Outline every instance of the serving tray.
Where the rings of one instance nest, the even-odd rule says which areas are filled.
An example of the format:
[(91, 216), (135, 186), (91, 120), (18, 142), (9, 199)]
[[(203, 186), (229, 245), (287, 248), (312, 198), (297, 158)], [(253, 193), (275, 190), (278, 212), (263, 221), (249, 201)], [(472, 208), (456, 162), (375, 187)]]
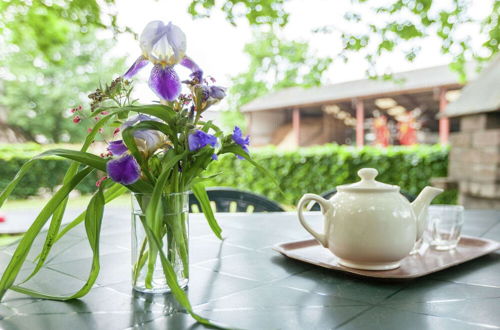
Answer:
[(500, 248), (500, 243), (495, 241), (481, 238), (462, 236), (456, 249), (448, 251), (437, 251), (432, 249), (425, 243), (417, 254), (410, 255), (403, 259), (399, 268), (391, 270), (386, 270), (382, 271), (378, 270), (362, 270), (346, 267), (338, 264), (336, 256), (332, 254), (329, 250), (323, 247), (314, 239), (284, 243), (273, 246), (274, 250), (288, 257), (322, 267), (373, 278), (409, 279), (424, 276), (477, 258), (492, 252)]

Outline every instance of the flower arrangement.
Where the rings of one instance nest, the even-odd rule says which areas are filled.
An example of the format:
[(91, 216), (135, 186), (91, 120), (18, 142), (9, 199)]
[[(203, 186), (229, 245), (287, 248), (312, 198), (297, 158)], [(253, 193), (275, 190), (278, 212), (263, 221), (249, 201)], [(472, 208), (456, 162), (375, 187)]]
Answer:
[[(203, 174), (210, 162), (217, 161), (219, 155), (230, 153), (248, 161), (267, 174), (266, 170), (252, 160), (248, 151), (249, 140), (237, 126), (231, 134), (225, 134), (210, 121), (203, 121), (203, 112), (225, 97), (225, 89), (213, 84), (214, 80), (205, 78), (202, 69), (186, 53), (186, 37), (180, 28), (173, 24), (154, 21), (148, 24), (140, 36), (140, 46), (142, 53), (124, 75), (89, 95), (91, 101), (89, 111), (79, 107), (72, 109), (74, 123), (80, 125), (91, 120), (92, 124), (80, 151), (56, 149), (42, 153), (23, 165), (15, 177), (0, 195), (0, 206), (4, 203), (24, 175), (38, 159), (50, 156), (64, 157), (72, 162), (61, 187), (48, 202), (20, 241), (17, 248), (0, 281), (0, 300), (9, 289), (36, 297), (57, 300), (66, 300), (82, 297), (91, 289), (99, 272), (99, 252), (100, 228), (105, 204), (127, 192), (133, 192), (135, 225), (141, 228), (143, 235), (133, 240), (135, 258), (132, 267), (134, 287), (146, 292), (155, 292), (155, 280), (162, 280), (178, 301), (197, 321), (207, 324), (211, 322), (194, 313), (182, 287), (189, 273), (186, 198), (186, 192), (192, 190), (199, 202), (209, 225), (217, 237), (221, 238), (221, 229), (216, 221), (203, 185), (205, 178)], [(71, 296), (55, 296), (25, 288), (22, 284), (37, 274), (44, 264), (54, 244), (69, 231), (84, 221), (88, 240), (93, 252), (92, 267), (85, 285)], [(87, 175), (96, 170), (107, 173), (96, 184), (98, 188), (85, 211), (63, 228), (61, 224), (69, 194)], [(132, 83), (129, 79), (151, 62), (152, 66), (148, 85), (159, 98), (159, 103), (141, 105), (131, 99)], [(50, 218), (50, 226), (33, 272), (20, 284), (15, 284), (16, 278), (37, 236)], [(99, 134), (109, 130), (114, 138), (107, 145), (107, 151), (98, 156), (87, 151)], [(176, 65), (184, 66), (191, 71), (190, 78), (182, 81), (174, 69)], [(181, 93), (183, 84), (190, 93)], [(159, 266), (161, 279), (155, 277)]]

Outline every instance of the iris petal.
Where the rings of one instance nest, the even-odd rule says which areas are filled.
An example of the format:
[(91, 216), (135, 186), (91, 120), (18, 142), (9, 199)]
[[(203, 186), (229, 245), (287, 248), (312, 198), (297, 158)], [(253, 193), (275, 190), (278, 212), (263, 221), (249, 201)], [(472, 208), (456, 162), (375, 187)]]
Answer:
[(166, 35), (163, 35), (154, 45), (151, 51), (151, 60), (155, 63), (163, 63), (168, 65), (172, 65), (176, 64), (175, 57), (175, 52), (170, 44)]
[(124, 78), (129, 79), (136, 75), (142, 68), (146, 66), (149, 62), (145, 57), (141, 55), (137, 59), (133, 64), (127, 71), (123, 76)]
[(190, 57), (186, 56), (183, 56), (185, 57), (181, 60), (180, 64), (192, 71), (192, 72), (201, 71), (201, 69)]
[(169, 22), (166, 28), (166, 34), (168, 38), (168, 41), (174, 52), (175, 56), (175, 63), (179, 63), (184, 56), (186, 52), (186, 37), (183, 31), (177, 26)]
[(197, 79), (197, 83), (201, 83), (203, 78), (203, 72), (201, 68), (189, 57), (188, 56), (184, 56), (180, 63), (183, 66), (187, 68), (192, 72), (190, 76), (193, 78)]
[(119, 156), (128, 151), (128, 149), (121, 139), (116, 141), (111, 141), (106, 149), (110, 152), (115, 156)]
[(151, 54), (153, 47), (158, 41), (165, 32), (165, 24), (161, 21), (152, 21), (147, 24), (140, 36), (139, 40), (140, 44), (143, 54), (148, 56)]
[(214, 136), (210, 134), (204, 132), (200, 130), (197, 130), (188, 136), (188, 140), (189, 150), (191, 151), (195, 151), (204, 147), (208, 145), (215, 147), (217, 144), (217, 138)]
[(114, 181), (124, 185), (129, 185), (135, 183), (139, 179), (140, 175), (140, 169), (139, 165), (133, 156), (127, 154), (119, 158), (108, 161), (107, 166), (107, 172), (109, 177)]
[(209, 92), (211, 97), (218, 100), (222, 100), (226, 95), (225, 90), (223, 87), (215, 86), (210, 86), (210, 90)]
[[(134, 132), (134, 136), (136, 143), (138, 144), (139, 150), (146, 152), (150, 154), (157, 150), (165, 144), (166, 138), (164, 134), (155, 130), (139, 130)], [(143, 145), (146, 150), (141, 150), (141, 146), (140, 148), (139, 145)], [(138, 140), (142, 140), (142, 143), (138, 143)]]
[(180, 80), (177, 74), (172, 67), (167, 67), (163, 68), (158, 64), (153, 67), (149, 80), (149, 87), (154, 91), (157, 96), (163, 100), (167, 100), (172, 101), (177, 98), (181, 91), (181, 85)]

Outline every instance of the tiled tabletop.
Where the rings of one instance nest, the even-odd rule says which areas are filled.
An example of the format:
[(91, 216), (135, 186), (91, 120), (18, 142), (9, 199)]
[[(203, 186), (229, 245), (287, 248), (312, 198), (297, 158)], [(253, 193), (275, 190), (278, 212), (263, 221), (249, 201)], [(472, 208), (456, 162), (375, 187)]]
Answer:
[[(188, 291), (190, 299), (198, 313), (215, 321), (231, 326), (244, 329), (480, 329), (500, 328), (500, 251), (452, 268), (413, 281), (384, 281), (355, 277), (288, 259), (270, 249), (278, 243), (309, 238), (292, 213), (262, 214), (217, 214), (226, 239), (222, 242), (216, 240), (201, 215), (191, 215), (190, 230), (191, 277)], [(178, 307), (168, 295), (150, 296), (134, 293), (130, 288), (130, 216), (126, 210), (115, 210), (106, 214), (103, 224), (101, 243), (101, 272), (95, 286), (87, 296), (75, 301), (61, 302), (34, 299), (9, 291), (0, 305), (0, 329), (204, 329)], [(91, 265), (91, 252), (86, 242), (83, 228), (77, 228), (57, 244), (47, 266), (24, 286), (56, 294), (71, 294), (83, 284)], [(500, 211), (466, 211), (464, 234), (500, 240)], [(0, 250), (0, 270), (5, 267), (15, 247), (11, 246)], [(320, 215), (310, 215), (312, 223), (320, 224)], [(32, 266), (26, 265), (22, 272), (25, 277)], [(33, 261), (35, 252), (28, 257)], [(41, 239), (34, 246), (40, 246)]]

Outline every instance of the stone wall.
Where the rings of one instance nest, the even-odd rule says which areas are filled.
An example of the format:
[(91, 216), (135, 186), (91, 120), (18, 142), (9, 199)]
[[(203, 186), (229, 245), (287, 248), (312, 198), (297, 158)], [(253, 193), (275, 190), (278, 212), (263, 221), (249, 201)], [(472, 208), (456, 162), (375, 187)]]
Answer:
[(500, 111), (495, 112), (479, 114), (467, 116), (460, 118), (460, 132), (454, 133), (450, 135), (450, 142), (451, 146), (449, 169), (449, 179), (458, 182), (459, 192), (460, 192), (459, 203), (464, 205), (467, 208), (489, 208), (500, 209)]

